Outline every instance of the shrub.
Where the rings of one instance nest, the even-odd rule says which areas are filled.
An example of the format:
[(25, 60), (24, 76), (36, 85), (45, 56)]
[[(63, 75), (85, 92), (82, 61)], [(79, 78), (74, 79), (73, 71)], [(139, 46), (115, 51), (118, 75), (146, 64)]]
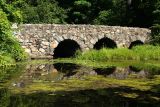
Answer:
[(1, 18), (0, 23), (0, 52), (4, 54), (5, 56), (6, 54), (10, 56), (17, 61), (24, 60), (26, 57), (27, 59), (27, 56), (24, 51), (21, 47), (18, 41), (12, 36), (11, 29), (11, 25), (8, 19), (7, 20), (7, 16), (1, 9), (0, 12), (0, 20)]

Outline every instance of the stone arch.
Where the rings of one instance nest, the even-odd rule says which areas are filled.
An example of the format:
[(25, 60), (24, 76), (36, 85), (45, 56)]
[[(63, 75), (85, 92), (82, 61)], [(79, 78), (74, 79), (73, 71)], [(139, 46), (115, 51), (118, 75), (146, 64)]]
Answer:
[(105, 38), (100, 39), (95, 43), (93, 48), (98, 50), (104, 47), (105, 48), (117, 48), (117, 45), (115, 41), (107, 37), (103, 37)]
[(81, 50), (81, 48), (79, 44), (74, 40), (68, 39), (64, 39), (66, 40), (61, 41), (56, 48), (55, 48), (53, 57), (56, 58), (61, 58), (74, 57), (77, 50)]
[(136, 46), (145, 44), (140, 40), (136, 40), (136, 41), (131, 42), (130, 46), (127, 48), (131, 49)]

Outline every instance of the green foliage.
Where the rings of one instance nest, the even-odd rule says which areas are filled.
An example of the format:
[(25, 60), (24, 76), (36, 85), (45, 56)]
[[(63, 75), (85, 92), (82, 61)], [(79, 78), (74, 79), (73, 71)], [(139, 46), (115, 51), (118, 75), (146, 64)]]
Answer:
[(3, 53), (1, 53), (0, 56), (0, 66), (2, 66), (8, 64), (14, 63), (15, 61), (12, 57)]
[(106, 49), (104, 48), (100, 50), (93, 50), (85, 52), (82, 54), (78, 54), (76, 58), (79, 59), (85, 60), (100, 61), (106, 61), (110, 60), (108, 61), (115, 60), (160, 60), (160, 47), (158, 46), (145, 45), (143, 46), (137, 46), (132, 49), (132, 50), (125, 48), (110, 49)]
[(0, 80), (1, 82), (5, 82), (9, 80), (15, 78), (13, 77), (17, 77), (25, 70), (26, 66), (24, 63), (23, 65), (19, 65), (11, 66), (10, 65), (0, 66)]
[(152, 34), (152, 39), (151, 43), (154, 44), (160, 44), (160, 25), (159, 24), (155, 24), (155, 25), (151, 27), (151, 34), (152, 32), (151, 36)]
[(129, 3), (125, 0), (65, 0), (67, 1), (61, 0), (1, 0), (0, 2), (0, 6), (7, 15), (8, 19), (13, 22), (17, 22), (30, 23), (65, 23), (86, 24), (99, 24), (110, 25), (127, 26), (150, 27), (154, 24), (159, 24), (160, 22), (160, 1), (158, 0), (133, 0)]
[(90, 2), (85, 0), (76, 0), (78, 1), (74, 1), (72, 9), (69, 11), (71, 12), (69, 17), (72, 18), (69, 20), (73, 23), (81, 24), (84, 23), (88, 23), (89, 22), (90, 8), (92, 6)]
[(21, 11), (17, 8), (15, 8), (13, 4), (7, 4), (5, 0), (1, 0), (3, 1), (0, 1), (0, 9), (4, 10), (2, 11), (6, 13), (4, 14), (7, 14), (7, 19), (12, 22), (17, 22), (18, 23), (22, 22), (22, 20)]
[(129, 19), (126, 18), (127, 9), (126, 11), (127, 7), (126, 9), (126, 1), (122, 0), (115, 0), (111, 1), (113, 2), (112, 8), (108, 11), (108, 17), (105, 18), (107, 18), (107, 22), (105, 23), (109, 23), (106, 25), (119, 25), (123, 26), (126, 25), (127, 22), (125, 22)]
[(0, 23), (0, 51), (3, 56), (5, 55), (6, 57), (6, 55), (9, 56), (18, 61), (22, 60), (26, 58), (26, 54), (25, 54), (23, 49), (21, 47), (18, 42), (12, 35), (11, 30), (11, 26), (9, 20), (8, 21), (7, 16), (1, 9), (0, 12), (0, 20), (1, 18)]
[(38, 8), (34, 7), (28, 6), (23, 10), (23, 22), (26, 23), (38, 23), (39, 21), (39, 15), (37, 14), (37, 10), (36, 9)]
[(86, 52), (85, 51), (82, 55), (78, 55), (77, 58), (77, 59), (88, 60), (97, 61), (101, 61), (116, 60), (137, 60), (138, 58), (137, 54), (130, 50), (125, 48), (113, 49), (106, 49), (104, 48), (100, 50), (93, 50)]
[(129, 3), (125, 0), (65, 0), (67, 1), (61, 0), (3, 0), (1, 1), (0, 2), (0, 8), (2, 8), (7, 15), (8, 19), (13, 22), (14, 21), (19, 22), (23, 21), (23, 23), (62, 23), (89, 24), (99, 24), (110, 25), (127, 26), (150, 27), (154, 24), (159, 24), (160, 20), (160, 1), (158, 0), (130, 0), (131, 2)]
[(109, 11), (103, 10), (105, 11), (100, 11), (99, 16), (95, 19), (93, 23), (96, 24), (100, 24), (98, 25), (105, 24), (109, 25), (110, 23), (110, 19), (111, 21), (110, 17), (111, 13), (112, 15), (111, 10), (107, 10)]
[(133, 49), (132, 50), (136, 53), (138, 54), (140, 60), (160, 60), (160, 46), (145, 45), (143, 46), (139, 46), (133, 47)]
[(65, 18), (67, 18), (65, 10), (64, 10), (60, 7), (58, 5), (56, 1), (48, 2), (50, 1), (44, 0), (42, 1), (40, 0), (37, 1), (37, 6), (34, 6), (30, 4), (27, 4), (23, 7), (22, 8), (23, 13), (24, 23), (65, 23)]
[(154, 22), (152, 23), (156, 24), (160, 24), (160, 1), (158, 0), (154, 0), (154, 11), (152, 13), (154, 18)]
[(91, 3), (87, 1), (83, 0), (77, 0), (79, 1), (75, 1), (74, 4), (76, 6), (78, 6), (78, 8), (84, 9), (84, 7), (88, 7), (87, 8), (91, 7)]

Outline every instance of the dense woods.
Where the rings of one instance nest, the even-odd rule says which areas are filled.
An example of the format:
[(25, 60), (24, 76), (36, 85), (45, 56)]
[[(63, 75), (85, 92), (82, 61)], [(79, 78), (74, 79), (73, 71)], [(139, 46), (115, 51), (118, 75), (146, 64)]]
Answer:
[[(8, 14), (9, 12), (9, 14), (8, 18), (12, 21), (21, 21), (24, 23), (61, 23), (80, 24), (95, 24), (114, 25), (127, 26), (146, 27), (150, 27), (154, 24), (159, 24), (160, 22), (160, 1), (158, 0), (2, 0), (1, 3), (1, 8)], [(14, 18), (15, 15), (19, 16), (17, 17), (19, 18)]]
[(160, 0), (0, 0), (0, 52), (2, 56), (7, 53), (16, 60), (20, 60), (24, 58), (23, 51), (16, 40), (11, 36), (11, 23), (46, 23), (67, 24), (87, 24), (104, 25), (123, 26), (140, 27), (151, 28), (153, 40), (151, 41), (155, 44), (160, 43)]

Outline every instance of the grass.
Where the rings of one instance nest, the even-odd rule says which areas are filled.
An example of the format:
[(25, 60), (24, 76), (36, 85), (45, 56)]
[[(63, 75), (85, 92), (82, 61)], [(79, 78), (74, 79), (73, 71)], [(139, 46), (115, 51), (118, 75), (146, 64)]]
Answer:
[(122, 48), (112, 49), (108, 49), (104, 48), (100, 50), (95, 50), (87, 51), (83, 53), (78, 53), (76, 57), (76, 59), (83, 60), (100, 61), (106, 61), (110, 60), (108, 61), (121, 60), (136, 60), (140, 61), (151, 60), (160, 60), (160, 46), (144, 45), (142, 46), (137, 46), (132, 49)]

